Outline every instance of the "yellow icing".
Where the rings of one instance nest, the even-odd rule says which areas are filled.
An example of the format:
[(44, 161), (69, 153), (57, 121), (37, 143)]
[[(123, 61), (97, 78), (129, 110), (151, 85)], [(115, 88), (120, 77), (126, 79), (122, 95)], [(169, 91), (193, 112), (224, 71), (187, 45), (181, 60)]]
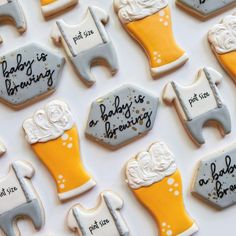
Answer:
[(58, 0), (41, 0), (41, 4), (42, 6), (47, 5), (56, 1)]
[(170, 176), (166, 177), (161, 181), (151, 185), (147, 187), (142, 187), (138, 189), (132, 189), (134, 193), (138, 199), (151, 213), (154, 217), (159, 227), (160, 236), (166, 236), (170, 235), (174, 236), (182, 233), (189, 229), (193, 226), (194, 222), (185, 210), (182, 193), (182, 182), (180, 173), (177, 171)]
[(76, 126), (73, 126), (70, 130), (66, 131), (62, 136), (54, 140), (49, 141), (44, 143), (37, 143), (32, 145), (33, 150), (46, 166), (49, 170), (57, 184), (57, 188), (59, 193), (63, 193), (77, 188), (88, 182), (91, 178), (84, 168), (81, 161), (80, 156), (79, 138), (77, 131)]
[(182, 56), (183, 56), (184, 52), (177, 44), (173, 36), (171, 19), (169, 6), (168, 6), (160, 11), (152, 15), (139, 20), (134, 21), (127, 24), (125, 26), (130, 34), (142, 45), (148, 56), (150, 61), (151, 67), (154, 68), (162, 66), (168, 64), (177, 60)]

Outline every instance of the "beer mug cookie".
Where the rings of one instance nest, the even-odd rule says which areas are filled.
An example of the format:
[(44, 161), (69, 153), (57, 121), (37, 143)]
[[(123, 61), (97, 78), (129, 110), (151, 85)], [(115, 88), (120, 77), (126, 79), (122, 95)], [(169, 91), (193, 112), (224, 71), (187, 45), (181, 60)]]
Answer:
[(151, 74), (155, 77), (174, 69), (180, 66), (185, 63), (188, 59), (187, 55), (177, 44), (174, 38), (172, 30), (172, 24), (171, 20), (170, 11), (167, 0), (120, 0), (114, 0), (114, 6), (120, 20), (124, 27), (128, 32), (144, 49), (146, 53), (149, 58), (150, 64)]
[(174, 104), (176, 108), (180, 118), (183, 124), (190, 136), (196, 144), (201, 145), (205, 143), (205, 140), (202, 133), (203, 126), (208, 122), (211, 121), (215, 122), (220, 125), (221, 130), (223, 135), (229, 134), (231, 131), (231, 120), (229, 111), (227, 107), (222, 100), (219, 93), (217, 86), (222, 80), (222, 75), (212, 68), (208, 67), (199, 70), (195, 81), (192, 85), (188, 86), (181, 86), (174, 82), (171, 82), (166, 85), (163, 94), (163, 100), (169, 105)]
[(41, 8), (42, 12), (45, 17), (49, 17), (62, 11), (74, 6), (78, 3), (78, 0), (40, 0), (41, 2)]
[(141, 152), (134, 158), (133, 158), (127, 163), (126, 170), (127, 183), (137, 198), (150, 212), (154, 218), (159, 228), (159, 236), (174, 236), (178, 235), (185, 236), (189, 236), (198, 231), (198, 227), (192, 218), (188, 214), (185, 209), (182, 192), (182, 182), (180, 173), (175, 163), (174, 156), (164, 142), (156, 142), (150, 146), (148, 151)]
[(71, 112), (67, 104), (62, 101), (57, 100), (53, 100), (42, 109), (40, 109), (30, 118), (24, 121), (23, 126), (26, 135), (26, 139), (34, 151), (49, 170), (57, 184), (58, 196), (61, 201), (65, 200), (81, 194), (89, 190), (94, 187), (96, 183), (86, 171), (80, 159), (80, 154), (79, 139), (76, 126), (73, 120)]
[(41, 229), (44, 223), (44, 211), (40, 200), (32, 184), (31, 183), (31, 179), (34, 175), (34, 170), (32, 166), (28, 163), (24, 161), (15, 161), (10, 165), (10, 169), (8, 173), (4, 178), (0, 178), (0, 231), (4, 233), (4, 235), (9, 236), (13, 236), (20, 235), (20, 232), (17, 226), (17, 222), (18, 218), (22, 218), (27, 217), (31, 219), (34, 225), (37, 230)]
[(208, 39), (212, 49), (216, 57), (221, 65), (231, 77), (235, 82), (236, 80), (236, 12), (235, 14), (226, 16), (220, 23), (212, 27), (208, 33)]
[(118, 195), (111, 191), (104, 191), (100, 196), (99, 202), (95, 208), (91, 209), (86, 209), (82, 206), (78, 204), (72, 207), (69, 212), (67, 216), (67, 224), (71, 230), (77, 233), (76, 235), (83, 236), (91, 235), (96, 236), (129, 236), (129, 230), (125, 222), (120, 213), (123, 206), (123, 201)]
[[(22, 33), (26, 31), (27, 27), (27, 25), (23, 10), (18, 0), (1, 0), (0, 3), (0, 20), (2, 21), (7, 20), (5, 21), (9, 20), (14, 23), (18, 31), (18, 32)], [(0, 35), (0, 43), (4, 42), (3, 41)]]

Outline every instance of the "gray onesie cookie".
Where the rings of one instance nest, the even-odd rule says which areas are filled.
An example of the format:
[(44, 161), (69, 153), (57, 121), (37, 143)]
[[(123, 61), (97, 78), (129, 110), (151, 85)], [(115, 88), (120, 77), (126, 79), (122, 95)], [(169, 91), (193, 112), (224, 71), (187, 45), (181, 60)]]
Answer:
[(68, 25), (62, 20), (56, 21), (56, 26), (53, 30), (51, 36), (55, 44), (61, 43), (64, 47), (66, 52), (79, 76), (86, 85), (90, 86), (94, 84), (95, 80), (91, 72), (91, 65), (97, 62), (105, 61), (110, 67), (112, 74), (115, 74), (118, 70), (118, 62), (115, 49), (112, 42), (107, 33), (103, 25), (109, 21), (109, 17), (105, 11), (97, 7), (88, 7), (87, 13), (83, 21), (78, 25)]
[(36, 230), (40, 230), (44, 223), (44, 211), (42, 207), (41, 202), (32, 185), (30, 181), (34, 174), (34, 170), (32, 166), (26, 162), (22, 161), (17, 161), (11, 164), (10, 169), (8, 175), (0, 180), (0, 229), (8, 236), (14, 236), (18, 235), (19, 230), (16, 224), (17, 218), (28, 217), (32, 220)]
[(200, 161), (195, 177), (192, 191), (194, 195), (199, 197), (209, 203), (219, 208), (225, 208), (231, 205), (236, 203), (236, 145), (232, 143), (232, 145), (219, 151), (212, 154), (205, 158)]
[(231, 131), (231, 121), (230, 114), (227, 107), (224, 104), (220, 96), (216, 85), (220, 83), (223, 76), (212, 68), (205, 68), (200, 70), (199, 71), (196, 80), (191, 86), (184, 87), (179, 85), (174, 82), (168, 83), (165, 88), (163, 94), (163, 100), (169, 104), (174, 104), (182, 121), (184, 126), (190, 135), (193, 140), (199, 145), (205, 144), (205, 141), (202, 132), (203, 127), (208, 121), (212, 121), (216, 122), (221, 125), (222, 130), (223, 134), (229, 134)]
[(86, 130), (86, 134), (97, 141), (104, 144), (110, 148), (115, 149), (119, 148), (122, 145), (148, 132), (153, 127), (156, 116), (158, 105), (158, 98), (147, 92), (132, 85), (125, 85), (104, 96), (99, 98), (94, 102), (92, 103), (87, 125)]
[(77, 232), (81, 236), (87, 236), (91, 235), (96, 236), (129, 236), (129, 231), (125, 222), (119, 212), (123, 206), (123, 200), (119, 196), (114, 193), (110, 191), (104, 191), (100, 196), (100, 200), (98, 204), (95, 208), (89, 210), (84, 208), (80, 205), (76, 205), (70, 209), (67, 217), (67, 221), (68, 225), (71, 230)]
[(0, 57), (0, 99), (5, 103), (10, 106), (14, 108), (19, 109), (53, 92), (56, 88), (58, 84), (61, 72), (65, 62), (64, 58), (47, 50), (35, 43), (31, 43), (27, 45), (10, 52)]
[(176, 4), (181, 7), (185, 10), (190, 12), (199, 17), (202, 19), (207, 19), (222, 12), (222, 11), (233, 8), (236, 4), (236, 0), (176, 0)]
[[(0, 19), (3, 20), (11, 20), (16, 26), (17, 30), (21, 33), (25, 32), (27, 28), (27, 26), (23, 10), (18, 0), (4, 0), (1, 2), (0, 0)], [(0, 43), (4, 42), (3, 41), (1, 37), (0, 38)]]

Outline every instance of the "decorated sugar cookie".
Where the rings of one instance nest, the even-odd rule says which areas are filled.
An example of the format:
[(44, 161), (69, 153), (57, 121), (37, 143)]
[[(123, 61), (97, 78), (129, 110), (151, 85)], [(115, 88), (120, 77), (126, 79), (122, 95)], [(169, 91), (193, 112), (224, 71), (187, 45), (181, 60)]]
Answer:
[(172, 30), (172, 24), (171, 20), (170, 11), (167, 0), (125, 0), (127, 1), (119, 0), (114, 0), (114, 6), (120, 20), (124, 27), (128, 32), (144, 49), (148, 57), (150, 62), (150, 66), (151, 74), (155, 77), (178, 67), (185, 63), (188, 59), (187, 55), (177, 44), (174, 38)]
[(98, 99), (92, 103), (86, 129), (86, 135), (91, 138), (100, 143), (103, 144), (112, 149), (116, 149), (138, 137), (143, 135), (152, 129), (155, 121), (159, 98), (149, 93), (144, 90), (132, 85), (125, 85)]
[(218, 123), (221, 127), (222, 134), (229, 134), (231, 131), (231, 121), (230, 114), (227, 107), (222, 100), (219, 93), (217, 86), (222, 80), (222, 75), (215, 70), (209, 67), (201, 69), (198, 73), (195, 81), (192, 85), (188, 86), (181, 86), (174, 82), (168, 83), (165, 88), (163, 94), (163, 99), (166, 103), (170, 105), (174, 103), (180, 117), (184, 126), (190, 135), (193, 140), (196, 144), (201, 145), (205, 143), (205, 140), (202, 133), (203, 126), (209, 121), (213, 121)]
[[(15, 25), (18, 31), (18, 32), (22, 33), (26, 31), (27, 27), (27, 25), (23, 10), (18, 0), (1, 0), (0, 3), (0, 19), (1, 21), (8, 20), (12, 21)], [(3, 41), (1, 37), (0, 38), (0, 43), (4, 42)]]
[(32, 117), (26, 120), (22, 125), (26, 135), (26, 139), (34, 151), (50, 171), (57, 185), (58, 196), (61, 201), (65, 200), (81, 194), (89, 190), (94, 187), (96, 183), (86, 171), (81, 161), (80, 156), (79, 138), (75, 124), (70, 110), (67, 104), (58, 100), (53, 100), (43, 108), (36, 111)]
[(55, 14), (65, 10), (77, 4), (78, 2), (78, 0), (41, 0), (42, 12), (45, 17), (49, 17)]
[(164, 142), (158, 142), (151, 145), (148, 151), (141, 152), (136, 157), (129, 160), (126, 167), (126, 171), (127, 183), (139, 201), (150, 211), (158, 226), (160, 236), (174, 236), (178, 235), (185, 236), (189, 236), (198, 231), (198, 227), (192, 218), (188, 214), (185, 209), (182, 193), (182, 182), (180, 173), (176, 165), (173, 155)]
[(65, 62), (64, 58), (58, 55), (53, 53), (47, 49), (35, 43), (31, 43), (27, 45), (12, 51), (0, 56), (0, 100), (5, 103), (11, 107), (16, 109), (20, 109), (28, 105), (41, 99), (55, 91), (58, 84), (61, 72)]
[(69, 228), (73, 231), (77, 233), (76, 235), (85, 236), (89, 235), (98, 236), (129, 236), (129, 231), (125, 222), (120, 214), (120, 210), (122, 209), (123, 205), (123, 200), (119, 196), (114, 193), (110, 191), (105, 191), (100, 195), (100, 199), (96, 207), (92, 209), (86, 209), (80, 205), (76, 205), (70, 209), (67, 217), (67, 221)]
[(0, 156), (2, 156), (7, 150), (4, 144), (0, 141)]
[(218, 1), (212, 0), (176, 0), (176, 4), (188, 12), (193, 14), (195, 15), (201, 19), (205, 20), (222, 12), (228, 9), (232, 9), (236, 4), (236, 0), (216, 0)]
[(236, 184), (236, 147), (234, 143), (230, 146), (211, 154), (199, 162), (198, 168), (196, 172), (192, 191), (195, 196), (199, 197), (204, 200), (208, 203), (212, 205), (222, 209), (227, 207), (236, 203), (236, 193), (235, 191), (236, 187), (235, 182)]
[(216, 57), (221, 65), (231, 77), (235, 82), (236, 80), (236, 26), (236, 13), (233, 15), (229, 15), (224, 18), (220, 23), (212, 27), (208, 33), (208, 39), (212, 49)]
[(105, 29), (104, 25), (108, 22), (109, 18), (108, 14), (103, 10), (97, 7), (92, 6), (88, 8), (87, 13), (83, 21), (79, 24), (74, 25), (70, 25), (61, 20), (56, 21), (56, 26), (53, 30), (51, 36), (55, 44), (62, 44), (76, 71), (83, 82), (90, 86), (94, 84), (95, 80), (91, 72), (91, 66), (96, 62), (106, 62), (109, 66), (113, 75), (118, 71), (118, 62), (115, 49), (112, 42)]
[(32, 220), (34, 225), (35, 229), (40, 230), (44, 223), (44, 211), (42, 207), (41, 202), (31, 183), (31, 179), (34, 175), (34, 170), (32, 166), (28, 163), (24, 161), (15, 161), (10, 165), (10, 169), (7, 175), (0, 179), (0, 230), (7, 236), (14, 236), (19, 235), (19, 230), (16, 223), (17, 223), (18, 218), (22, 218), (26, 217)]

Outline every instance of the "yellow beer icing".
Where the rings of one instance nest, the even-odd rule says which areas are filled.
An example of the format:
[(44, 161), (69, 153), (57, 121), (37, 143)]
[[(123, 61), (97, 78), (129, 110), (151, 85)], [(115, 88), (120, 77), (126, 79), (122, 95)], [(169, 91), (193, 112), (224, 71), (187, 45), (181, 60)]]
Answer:
[(41, 0), (41, 4), (42, 6), (47, 5), (56, 1), (58, 0)]

